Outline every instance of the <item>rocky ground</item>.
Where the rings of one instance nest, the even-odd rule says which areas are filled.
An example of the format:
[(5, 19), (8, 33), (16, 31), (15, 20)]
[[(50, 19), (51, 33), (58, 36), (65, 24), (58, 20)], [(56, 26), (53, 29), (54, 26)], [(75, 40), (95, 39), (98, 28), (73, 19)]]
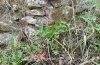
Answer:
[[(37, 31), (40, 27), (52, 25), (53, 24), (57, 21), (61, 21), (61, 20), (69, 23), (70, 21), (72, 24), (72, 26), (77, 27), (74, 29), (78, 29), (79, 27), (79, 30), (77, 34), (75, 34), (75, 30), (72, 30), (74, 31), (67, 34), (68, 38), (66, 38), (69, 44), (71, 45), (73, 43), (77, 43), (73, 45), (75, 46), (82, 41), (80, 39), (83, 33), (84, 28), (87, 28), (85, 27), (86, 23), (82, 22), (81, 24), (80, 20), (75, 23), (74, 19), (74, 15), (78, 15), (83, 11), (91, 7), (91, 6), (95, 3), (91, 1), (93, 0), (84, 0), (86, 1), (81, 0), (75, 1), (77, 0), (70, 1), (72, 0), (0, 0), (0, 47), (1, 49), (5, 48), (2, 46), (6, 45), (8, 40), (13, 39), (14, 39), (14, 44), (15, 48), (18, 41), (30, 43), (32, 44), (33, 42), (33, 38), (37, 33)], [(73, 64), (70, 65), (79, 65), (74, 62), (78, 63), (77, 61), (80, 59), (76, 59), (78, 60), (73, 61)], [(61, 32), (61, 36), (64, 40), (65, 36), (64, 38)], [(80, 51), (78, 49), (75, 54)], [(78, 42), (76, 42), (77, 40), (76, 36), (77, 38), (78, 36)], [(67, 61), (65, 60), (64, 62), (68, 62), (68, 59)], [(63, 65), (60, 63), (59, 61), (59, 65)], [(86, 65), (84, 64), (79, 64), (82, 65)], [(58, 57), (61, 58), (62, 61), (62, 57)], [(78, 55), (77, 53), (76, 58)], [(72, 7), (75, 6), (74, 8)], [(79, 56), (78, 58), (80, 58)], [(56, 65), (55, 63), (54, 65)], [(71, 35), (72, 34), (74, 35)]]

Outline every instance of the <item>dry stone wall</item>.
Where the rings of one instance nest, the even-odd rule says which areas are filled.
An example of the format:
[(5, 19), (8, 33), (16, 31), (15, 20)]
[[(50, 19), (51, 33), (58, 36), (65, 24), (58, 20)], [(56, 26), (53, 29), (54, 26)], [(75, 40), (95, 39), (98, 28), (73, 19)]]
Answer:
[[(14, 38), (16, 38), (17, 36), (18, 40), (22, 40), (24, 37), (24, 41), (25, 40), (31, 43), (32, 42), (32, 38), (33, 36), (36, 32), (36, 28), (39, 27), (40, 27), (46, 24), (46, 25), (51, 24), (55, 21), (58, 20), (70, 21), (72, 17), (72, 14), (73, 10), (72, 12), (71, 0), (0, 0), (0, 32), (3, 32), (4, 34), (0, 34), (1, 35), (3, 35), (0, 37), (0, 41), (2, 40), (2, 38), (6, 40), (4, 41), (8, 41), (5, 39), (9, 39), (8, 38), (4, 38), (3, 36), (8, 37), (10, 37), (6, 35), (11, 33), (8, 32), (14, 33), (13, 34)], [(81, 3), (80, 1), (82, 0), (78, 0), (79, 4), (79, 5), (77, 4), (76, 12), (79, 12), (85, 9), (85, 7), (82, 9), (81, 10), (82, 6), (80, 7), (78, 7), (82, 4)], [(2, 43), (4, 42), (0, 42), (0, 45)], [(8, 34), (5, 34), (6, 32)]]

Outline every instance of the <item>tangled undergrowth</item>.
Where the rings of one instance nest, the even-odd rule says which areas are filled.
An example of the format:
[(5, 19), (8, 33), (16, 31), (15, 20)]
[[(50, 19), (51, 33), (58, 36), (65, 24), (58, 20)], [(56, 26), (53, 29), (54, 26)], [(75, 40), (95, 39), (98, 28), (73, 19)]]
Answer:
[[(0, 65), (100, 65), (100, 31), (100, 20), (98, 20), (99, 16), (97, 16), (93, 6), (91, 8), (79, 14), (73, 14), (73, 18), (76, 20), (72, 19), (70, 22), (66, 22), (61, 20), (54, 23), (50, 25), (45, 25), (37, 30), (37, 34), (33, 37), (33, 42), (32, 44), (22, 43), (24, 42), (19, 42), (15, 48), (13, 45), (13, 39), (9, 41), (8, 40), (8, 44), (5, 50), (1, 51), (0, 52)], [(97, 7), (98, 9), (98, 6)]]

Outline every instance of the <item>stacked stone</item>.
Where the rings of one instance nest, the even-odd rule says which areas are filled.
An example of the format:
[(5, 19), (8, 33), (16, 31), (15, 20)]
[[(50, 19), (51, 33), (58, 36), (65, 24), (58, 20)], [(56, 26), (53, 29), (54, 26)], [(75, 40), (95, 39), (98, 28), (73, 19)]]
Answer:
[[(10, 22), (10, 24), (6, 23), (5, 24), (5, 20), (2, 22), (0, 22), (0, 30), (3, 31), (12, 32), (13, 30), (14, 36), (16, 36), (20, 41), (23, 37), (24, 39), (25, 40), (30, 41), (32, 44), (32, 38), (34, 34), (35, 36), (36, 31), (35, 31), (37, 27), (41, 27), (41, 26), (50, 24), (54, 22), (54, 21), (63, 17), (64, 19), (64, 15), (66, 18), (71, 8), (67, 8), (65, 7), (61, 8), (62, 6), (68, 5), (67, 0), (62, 0), (64, 1), (60, 0), (14, 0), (14, 2), (10, 3), (10, 6), (7, 2), (7, 1), (2, 0), (4, 4), (5, 2), (7, 6), (8, 4), (8, 6), (10, 10), (7, 10), (11, 13), (9, 17), (11, 19), (7, 20), (9, 19), (6, 20)], [(8, 7), (4, 8), (4, 9), (8, 9), (6, 8)], [(60, 7), (61, 9), (61, 10), (60, 12)], [(69, 19), (68, 17), (67, 19)], [(24, 33), (24, 37), (23, 35)], [(6, 37), (8, 37), (7, 35)]]
[[(33, 37), (33, 35), (35, 35), (36, 32), (36, 29), (37, 27), (40, 27), (44, 25), (47, 25), (53, 23), (54, 21), (59, 20), (61, 19), (65, 21), (70, 21), (72, 19), (72, 16), (73, 14), (72, 13), (73, 13), (72, 6), (71, 6), (71, 0), (13, 0), (14, 2), (12, 2), (10, 4), (7, 2), (7, 0), (2, 0), (0, 1), (2, 4), (0, 4), (0, 9), (2, 9), (2, 10), (0, 10), (0, 31), (7, 32), (9, 33), (9, 32), (13, 32), (14, 33), (14, 36), (17, 36), (17, 38), (19, 38), (19, 40), (22, 40), (24, 38), (24, 40), (26, 40), (32, 43), (32, 37)], [(83, 9), (81, 5), (81, 3), (82, 1), (81, 0), (78, 0), (78, 2), (76, 6), (76, 12), (79, 12), (87, 8), (85, 8)], [(9, 38), (5, 38), (5, 37), (8, 37), (6, 33), (6, 36), (4, 35), (0, 37), (0, 41), (2, 40), (1, 37), (3, 37), (3, 39), (5, 38), (5, 41)], [(2, 35), (1, 33), (0, 35)], [(4, 38), (3, 36), (5, 36)], [(2, 43), (1, 41), (0, 43)], [(86, 1), (88, 1), (86, 0)], [(3, 4), (3, 3), (5, 3)], [(2, 1), (2, 2), (1, 1)], [(79, 3), (79, 4), (78, 3)], [(82, 8), (82, 9), (81, 9)]]

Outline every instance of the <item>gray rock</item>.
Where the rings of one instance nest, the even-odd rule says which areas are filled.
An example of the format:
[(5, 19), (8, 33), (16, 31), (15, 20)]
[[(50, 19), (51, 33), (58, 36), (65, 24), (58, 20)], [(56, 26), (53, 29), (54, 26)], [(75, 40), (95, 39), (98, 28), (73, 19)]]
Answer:
[(0, 45), (6, 44), (11, 38), (12, 40), (12, 35), (8, 33), (4, 33), (0, 34)]
[(54, 7), (58, 7), (64, 5), (70, 6), (71, 4), (71, 0), (48, 0), (50, 3), (51, 1), (51, 3)]
[(61, 4), (64, 5), (70, 6), (72, 4), (71, 1), (72, 0), (61, 0)]
[(25, 16), (25, 13), (22, 11), (19, 11), (15, 12), (12, 16), (12, 20), (15, 21), (19, 22), (21, 19), (21, 18)]
[(28, 24), (36, 24), (37, 20), (30, 16), (25, 16), (27, 17), (22, 17), (24, 18), (20, 19)]
[(48, 21), (48, 24), (50, 24), (55, 21), (53, 20), (52, 15), (54, 9), (55, 8), (49, 5), (47, 6), (45, 7), (47, 8), (44, 8), (46, 15), (46, 17), (44, 18), (48, 19), (47, 23)]
[(27, 41), (31, 43), (32, 43), (33, 36), (36, 34), (36, 30), (33, 28), (28, 26), (24, 29), (26, 30), (24, 31), (27, 39), (25, 40)]
[(45, 14), (46, 13), (42, 10), (36, 9), (32, 10), (28, 10), (26, 11), (26, 15), (33, 16), (44, 16)]
[(16, 12), (17, 11), (21, 8), (20, 7), (18, 4), (14, 4), (13, 3), (12, 10)]
[(77, 3), (76, 8), (76, 12), (80, 12), (86, 9), (91, 9), (89, 8), (94, 7), (94, 3), (95, 5), (94, 0), (78, 0)]
[(41, 26), (50, 24), (49, 19), (48, 17), (39, 17), (38, 16), (37, 21), (36, 23), (37, 27), (41, 27)]
[(29, 8), (37, 7), (41, 7), (46, 5), (47, 4), (46, 0), (26, 0), (26, 3)]
[(12, 24), (4, 23), (5, 22), (0, 22), (0, 32), (10, 32), (17, 29), (18, 28), (13, 27)]
[(62, 11), (63, 13), (62, 12), (64, 20), (67, 21), (71, 21), (71, 20), (73, 17), (73, 12), (72, 7), (68, 6), (65, 6), (64, 10)]
[(6, 3), (2, 2), (0, 2), (0, 16), (5, 13), (9, 11), (9, 7)]
[(61, 2), (61, 0), (52, 0), (51, 3), (54, 7), (58, 7), (62, 5)]

